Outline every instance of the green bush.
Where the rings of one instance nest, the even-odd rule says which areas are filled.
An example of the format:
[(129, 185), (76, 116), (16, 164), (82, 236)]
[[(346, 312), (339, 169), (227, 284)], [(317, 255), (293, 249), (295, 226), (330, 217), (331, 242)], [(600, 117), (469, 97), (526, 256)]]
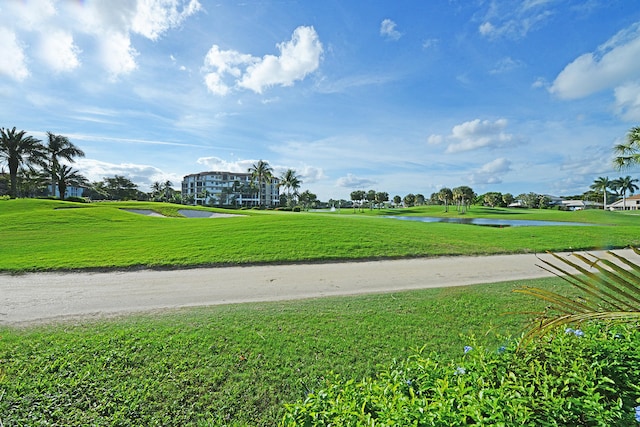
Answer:
[(299, 212), (301, 211), (301, 207), (299, 206), (295, 206), (293, 209), (294, 212)]
[(12, 198), (8, 195), (3, 195), (1, 196), (0, 197), (0, 201), (5, 200), (9, 200)]
[(479, 347), (471, 339), (456, 362), (442, 363), (419, 352), (406, 360), (394, 362), (390, 368), (382, 370), (375, 378), (366, 378), (360, 381), (347, 380), (337, 377), (327, 380), (324, 389), (312, 392), (295, 404), (287, 405), (281, 426), (450, 426), (473, 425), (526, 426), (638, 426), (640, 395), (640, 333), (636, 327), (610, 324), (591, 324), (580, 330), (561, 330), (532, 342), (528, 346), (519, 348), (516, 341), (498, 349), (488, 350)]
[(65, 201), (71, 202), (82, 203), (88, 203), (87, 199), (86, 199), (82, 197), (77, 197), (73, 196), (65, 199)]

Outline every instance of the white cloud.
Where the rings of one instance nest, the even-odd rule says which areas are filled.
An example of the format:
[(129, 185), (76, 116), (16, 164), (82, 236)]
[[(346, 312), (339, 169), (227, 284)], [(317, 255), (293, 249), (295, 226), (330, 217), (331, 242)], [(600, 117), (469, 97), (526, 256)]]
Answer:
[(278, 45), (280, 56), (266, 55), (259, 61), (249, 66), (242, 78), (238, 83), (239, 86), (250, 89), (257, 93), (262, 93), (263, 88), (275, 85), (290, 86), (296, 81), (304, 79), (308, 74), (316, 70), (319, 66), (323, 50), (322, 45), (314, 28), (303, 26), (296, 28), (290, 41)]
[(438, 145), (443, 143), (444, 141), (444, 137), (441, 135), (433, 134), (428, 137), (427, 142), (430, 145)]
[(19, 27), (24, 28), (30, 31), (37, 31), (50, 19), (56, 15), (56, 8), (53, 0), (33, 0), (29, 1), (13, 1), (7, 2), (2, 6), (6, 8), (7, 16), (12, 16), (13, 23)]
[(323, 170), (324, 169), (306, 165), (304, 167), (297, 171), (302, 178), (304, 184), (308, 184), (317, 182), (326, 178)]
[(116, 79), (120, 75), (129, 73), (137, 68), (137, 64), (134, 58), (139, 54), (131, 45), (131, 41), (128, 34), (122, 33), (112, 33), (104, 36), (101, 42), (101, 57), (104, 66), (109, 73), (112, 79)]
[(479, 31), (481, 35), (486, 36), (492, 36), (497, 31), (494, 25), (489, 22), (483, 22), (479, 27)]
[(0, 51), (2, 54), (0, 57), (0, 74), (5, 74), (18, 81), (21, 81), (25, 79), (29, 76), (29, 71), (26, 64), (26, 59), (23, 47), (20, 44), (14, 32), (4, 27), (0, 27)]
[(437, 47), (440, 42), (440, 40), (436, 38), (431, 38), (423, 41), (422, 46), (424, 49), (428, 49), (432, 48)]
[[(173, 0), (138, 0), (137, 10), (131, 25), (133, 31), (155, 41), (165, 32), (172, 28), (180, 26), (185, 19), (201, 10), (203, 6), (196, 0), (190, 0), (186, 5), (183, 1)], [(182, 10), (179, 10), (179, 5), (183, 6)]]
[(81, 51), (74, 43), (72, 34), (62, 30), (51, 30), (43, 39), (40, 48), (40, 56), (47, 66), (55, 72), (62, 72), (74, 70), (80, 66), (80, 61), (78, 57)]
[[(12, 64), (0, 64), (0, 73), (9, 74), (19, 81), (29, 76), (25, 65), (29, 57), (37, 59), (49, 70), (56, 72), (71, 71), (90, 61), (81, 61), (81, 53), (86, 52), (91, 56), (98, 45), (97, 58), (113, 79), (137, 69), (136, 58), (139, 54), (132, 42), (131, 35), (137, 34), (155, 41), (166, 32), (181, 25), (188, 17), (202, 10), (199, 0), (120, 0), (75, 2), (56, 0), (31, 0), (27, 2), (12, 1), (2, 7), (3, 17), (9, 32), (0, 29), (0, 48), (3, 53), (13, 53)], [(17, 41), (34, 39), (34, 35), (42, 41), (34, 46), (22, 45)]]
[(630, 121), (640, 121), (640, 81), (625, 84), (616, 88), (614, 91), (616, 102), (616, 109), (623, 119)]
[(469, 178), (472, 184), (496, 184), (502, 182), (502, 175), (503, 175), (512, 170), (510, 161), (504, 158), (499, 158), (485, 164), (480, 168), (469, 176)]
[(183, 178), (175, 174), (167, 173), (153, 166), (140, 164), (126, 163), (115, 164), (92, 159), (83, 158), (77, 159), (73, 166), (76, 169), (91, 182), (100, 181), (106, 177), (123, 176), (135, 183), (141, 191), (149, 191), (152, 184), (156, 181), (164, 182), (170, 180), (175, 188), (179, 187)]
[(494, 68), (489, 71), (490, 74), (502, 74), (524, 66), (525, 65), (523, 61), (514, 59), (510, 57), (506, 57), (497, 62)]
[(224, 97), (231, 89), (224, 81), (223, 77), (228, 74), (235, 78), (239, 78), (242, 74), (243, 68), (259, 60), (247, 54), (243, 54), (234, 50), (220, 50), (219, 46), (213, 45), (206, 55), (204, 61), (206, 70), (212, 71), (205, 74), (205, 83), (210, 92)]
[(551, 2), (545, 0), (523, 1), (515, 8), (513, 2), (508, 2), (500, 3), (495, 1), (489, 2), (489, 9), (483, 22), (479, 25), (478, 30), (481, 35), (490, 39), (496, 39), (502, 37), (516, 39), (525, 37), (531, 31), (542, 25), (553, 13), (544, 7)]
[(246, 173), (247, 171), (258, 160), (241, 160), (230, 162), (220, 158), (211, 156), (213, 157), (203, 157), (197, 159), (197, 163), (205, 166), (208, 170), (219, 171), (235, 172), (240, 173)]
[[(511, 134), (504, 132), (508, 123), (507, 119), (502, 118), (493, 122), (486, 120), (477, 119), (460, 124), (453, 127), (452, 133), (445, 139), (450, 142), (445, 152), (452, 153), (463, 152), (486, 147), (491, 148), (499, 147), (519, 143), (518, 138)], [(438, 139), (438, 135), (432, 135), (429, 139), (434, 141)]]
[(340, 187), (358, 189), (362, 189), (366, 187), (375, 185), (377, 182), (373, 180), (366, 178), (358, 177), (350, 173), (347, 176), (339, 178), (336, 182), (336, 186)]
[[(213, 45), (205, 57), (203, 70), (205, 74), (205, 84), (212, 93), (223, 96), (230, 92), (231, 88), (238, 87), (249, 89), (260, 94), (264, 89), (274, 85), (289, 86), (293, 85), (295, 81), (303, 79), (319, 67), (323, 48), (316, 32), (313, 27), (300, 26), (294, 30), (291, 40), (276, 45), (280, 52), (280, 56), (266, 55), (261, 58), (231, 50), (221, 50), (218, 45)], [(232, 81), (228, 82), (229, 76)]]
[(573, 99), (585, 97), (601, 90), (613, 88), (639, 78), (640, 74), (640, 29), (640, 23), (637, 23), (621, 31), (598, 48), (596, 52), (583, 54), (565, 67), (556, 78), (549, 91), (563, 99)]
[(398, 31), (396, 29), (396, 23), (390, 19), (384, 19), (381, 24), (380, 29), (380, 35), (392, 40), (398, 40), (403, 35)]

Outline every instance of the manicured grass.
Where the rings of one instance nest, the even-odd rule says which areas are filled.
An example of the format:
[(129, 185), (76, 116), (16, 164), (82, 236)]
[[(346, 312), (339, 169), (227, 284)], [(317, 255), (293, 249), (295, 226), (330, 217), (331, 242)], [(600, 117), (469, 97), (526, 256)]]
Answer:
[[(640, 244), (640, 217), (623, 213), (597, 211), (563, 212), (548, 210), (520, 210), (473, 207), (465, 216), (504, 217), (523, 219), (587, 222), (604, 225), (591, 227), (519, 227), (499, 228), (440, 223), (429, 224), (406, 221), (393, 221), (379, 216), (391, 214), (460, 217), (454, 208), (445, 214), (442, 207), (431, 207), (354, 213), (346, 208), (337, 213), (303, 213), (246, 210), (233, 212), (244, 216), (214, 219), (205, 218), (191, 219), (180, 217), (177, 211), (185, 206), (154, 203), (109, 203), (78, 204), (58, 201), (25, 199), (0, 201), (0, 271), (23, 271), (94, 268), (169, 267), (287, 262), (329, 261), (407, 257), (516, 253), (622, 247)], [(151, 209), (171, 217), (163, 218), (149, 217), (126, 212), (122, 208)]]
[(355, 379), (374, 374), (380, 365), (387, 366), (394, 359), (403, 359), (424, 345), (424, 354), (434, 353), (441, 361), (459, 356), (467, 342), (460, 334), (475, 335), (479, 341), (496, 348), (506, 342), (494, 334), (519, 335), (527, 318), (503, 312), (541, 310), (543, 303), (510, 291), (522, 285), (539, 286), (556, 290), (566, 285), (555, 279), (463, 287), (286, 302), (234, 305), (182, 310), (108, 320), (18, 328), (0, 328), (0, 420), (6, 425), (73, 425), (118, 426), (141, 425), (183, 426), (192, 425), (275, 426), (282, 416), (284, 403), (302, 399), (308, 391), (324, 386), (323, 379), (333, 373)]

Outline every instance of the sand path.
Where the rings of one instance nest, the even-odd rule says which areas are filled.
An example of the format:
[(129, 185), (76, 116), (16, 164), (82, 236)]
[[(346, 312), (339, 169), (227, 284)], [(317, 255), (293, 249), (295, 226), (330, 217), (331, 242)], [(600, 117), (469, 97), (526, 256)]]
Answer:
[[(37, 273), (20, 275), (0, 274), (0, 326), (50, 322), (72, 318), (102, 317), (171, 308), (262, 301), (286, 300), (341, 295), (347, 295), (466, 285), (552, 276), (535, 265), (539, 262), (534, 254), (519, 255), (500, 255), (484, 257), (448, 257), (362, 262), (256, 266), (244, 267), (202, 268), (163, 271), (149, 270), (126, 272)], [(628, 250), (615, 251), (637, 262), (638, 257)]]

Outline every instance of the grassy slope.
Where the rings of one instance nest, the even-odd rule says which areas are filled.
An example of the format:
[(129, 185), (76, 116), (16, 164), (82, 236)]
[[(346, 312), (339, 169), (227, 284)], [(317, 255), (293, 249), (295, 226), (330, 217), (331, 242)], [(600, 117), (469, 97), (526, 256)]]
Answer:
[[(523, 227), (499, 228), (443, 224), (427, 224), (405, 221), (393, 221), (378, 217), (383, 214), (436, 215), (460, 216), (455, 210), (445, 215), (441, 207), (355, 213), (351, 210), (342, 210), (339, 214), (241, 211), (242, 217), (214, 219), (154, 218), (125, 212), (119, 208), (153, 209), (166, 215), (178, 216), (177, 211), (181, 206), (153, 203), (99, 203), (84, 205), (45, 200), (9, 200), (0, 203), (0, 271), (12, 271), (145, 266), (182, 266), (338, 260), (424, 256), (536, 252), (594, 248), (621, 247), (640, 244), (639, 217), (617, 213), (594, 211), (570, 212), (473, 208), (466, 216), (476, 216), (587, 222), (612, 225), (604, 227)], [(58, 209), (72, 206), (76, 209)]]
[(423, 345), (443, 360), (457, 357), (467, 343), (459, 334), (475, 334), (483, 342), (498, 346), (505, 342), (485, 333), (489, 329), (507, 335), (520, 333), (525, 317), (501, 314), (512, 311), (540, 310), (541, 303), (509, 291), (524, 284), (558, 289), (561, 285), (556, 279), (523, 282), (286, 302), (217, 306), (72, 325), (64, 324), (23, 329), (0, 329), (0, 414), (5, 425), (152, 425), (175, 426), (193, 425), (274, 426), (281, 416), (283, 403), (298, 400), (310, 389), (317, 389), (331, 371), (353, 379), (373, 374), (377, 364), (387, 365), (395, 358), (404, 358)]

